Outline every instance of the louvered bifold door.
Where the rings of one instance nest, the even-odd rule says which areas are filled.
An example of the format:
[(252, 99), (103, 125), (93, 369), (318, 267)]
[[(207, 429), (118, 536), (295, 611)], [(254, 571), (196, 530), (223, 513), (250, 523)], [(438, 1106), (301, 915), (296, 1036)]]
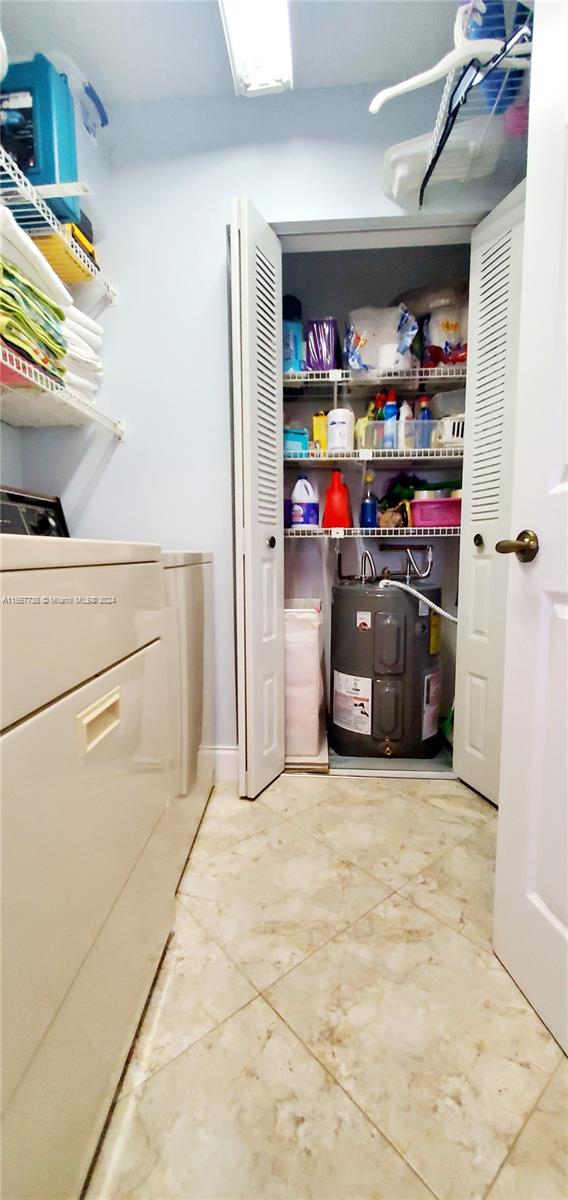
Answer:
[(282, 408), (282, 307), (281, 248), (278, 238), (245, 197), (233, 201), (231, 253), (235, 507), (235, 571), (237, 634), (237, 679), (240, 794), (254, 799), (284, 768), (284, 604)]
[(498, 797), (507, 576), (511, 559), (494, 551), (497, 540), (510, 537), (511, 477), (515, 419), (524, 199), (522, 186), (498, 207), (473, 233), (471, 255), (465, 444), (459, 586), (454, 747), (454, 767), (461, 778), (497, 804)]

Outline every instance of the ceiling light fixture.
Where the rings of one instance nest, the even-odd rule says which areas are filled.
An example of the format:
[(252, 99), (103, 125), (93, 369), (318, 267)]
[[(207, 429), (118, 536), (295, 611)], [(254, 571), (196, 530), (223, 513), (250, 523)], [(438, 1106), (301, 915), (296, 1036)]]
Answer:
[(219, 0), (220, 7), (235, 87), (237, 95), (256, 96), (284, 91), (292, 88), (292, 60), (288, 5), (287, 0)]

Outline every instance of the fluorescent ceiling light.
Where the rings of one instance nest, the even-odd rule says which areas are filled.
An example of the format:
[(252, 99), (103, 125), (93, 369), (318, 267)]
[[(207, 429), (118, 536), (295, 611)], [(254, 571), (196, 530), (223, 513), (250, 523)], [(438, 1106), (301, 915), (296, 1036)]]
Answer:
[(251, 96), (279, 92), (292, 88), (292, 61), (288, 6), (287, 0), (219, 0), (225, 35), (228, 47), (236, 94)]

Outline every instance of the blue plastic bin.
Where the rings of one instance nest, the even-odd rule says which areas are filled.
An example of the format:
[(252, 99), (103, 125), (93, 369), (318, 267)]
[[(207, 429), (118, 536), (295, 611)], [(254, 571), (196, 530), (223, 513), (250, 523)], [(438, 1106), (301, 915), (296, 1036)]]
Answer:
[[(0, 102), (4, 110), (21, 114), (19, 124), (12, 120), (12, 137), (2, 136), (5, 147), (17, 160), (20, 168), (34, 186), (63, 182), (77, 182), (77, 156), (73, 98), (65, 75), (59, 73), (44, 55), (36, 54), (32, 60), (11, 65), (2, 81), (0, 89)], [(64, 222), (77, 223), (80, 218), (80, 208), (78, 196), (47, 200), (53, 212)]]

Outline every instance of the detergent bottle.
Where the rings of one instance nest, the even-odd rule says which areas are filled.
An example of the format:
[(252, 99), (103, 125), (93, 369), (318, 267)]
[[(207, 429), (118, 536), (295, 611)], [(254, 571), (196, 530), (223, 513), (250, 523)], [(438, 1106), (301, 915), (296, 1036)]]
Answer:
[(327, 490), (322, 524), (324, 528), (350, 528), (353, 524), (351, 513), (348, 490), (342, 479), (341, 471), (333, 470), (330, 484)]
[(301, 475), (298, 479), (291, 494), (291, 521), (292, 527), (299, 526), (319, 526), (319, 504), (317, 494), (305, 475)]

